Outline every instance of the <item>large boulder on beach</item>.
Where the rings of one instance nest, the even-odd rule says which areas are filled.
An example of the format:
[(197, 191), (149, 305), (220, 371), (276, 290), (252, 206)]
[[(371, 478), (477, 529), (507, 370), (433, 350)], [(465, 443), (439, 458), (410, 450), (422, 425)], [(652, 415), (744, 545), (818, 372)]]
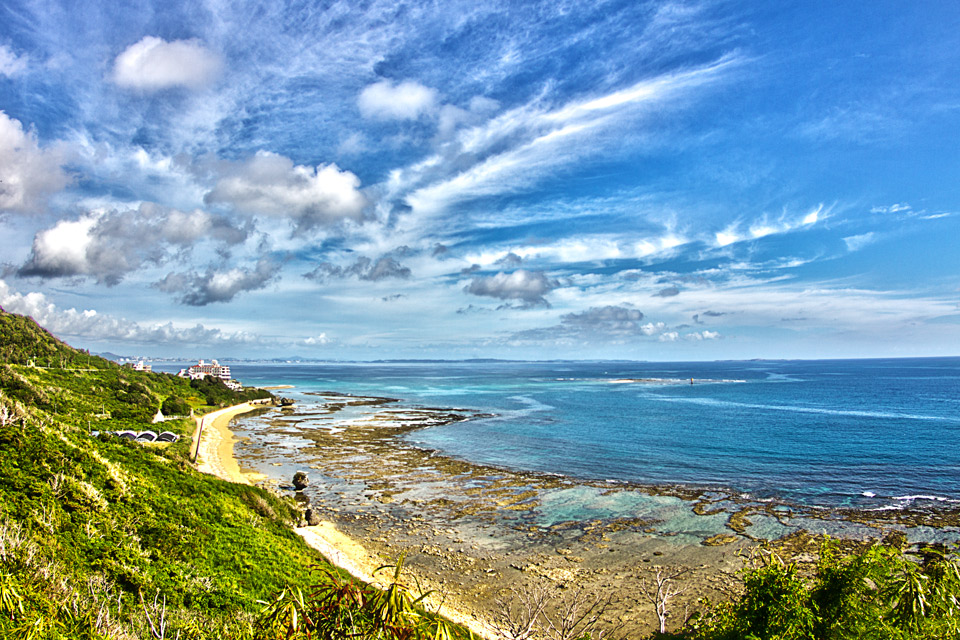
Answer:
[(294, 487), (297, 491), (301, 491), (306, 488), (309, 484), (309, 479), (306, 473), (298, 471), (294, 474), (292, 482)]
[(317, 511), (313, 509), (307, 509), (304, 514), (305, 519), (308, 526), (315, 526), (320, 525), (322, 521)]

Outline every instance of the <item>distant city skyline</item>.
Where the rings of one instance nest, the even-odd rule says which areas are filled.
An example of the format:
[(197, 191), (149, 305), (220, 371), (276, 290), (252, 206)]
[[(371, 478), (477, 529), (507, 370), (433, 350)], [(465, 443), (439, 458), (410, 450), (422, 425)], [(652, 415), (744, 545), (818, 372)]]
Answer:
[(677, 360), (955, 356), (960, 353), (960, 9), (956, 2), (574, 2), (167, 3), (37, 2), (14, 0), (0, 7), (0, 307), (30, 316), (74, 347), (129, 356), (194, 358), (431, 359), (608, 359)]

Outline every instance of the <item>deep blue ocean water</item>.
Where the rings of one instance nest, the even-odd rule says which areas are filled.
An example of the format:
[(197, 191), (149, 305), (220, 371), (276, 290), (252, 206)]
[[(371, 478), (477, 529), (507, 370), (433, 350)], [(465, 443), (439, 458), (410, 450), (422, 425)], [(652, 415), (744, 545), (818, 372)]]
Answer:
[[(619, 362), (266, 365), (234, 365), (233, 374), (247, 385), (293, 384), (287, 395), (319, 390), (397, 398), (407, 405), (474, 409), (496, 416), (421, 430), (406, 436), (416, 443), (470, 461), (521, 470), (555, 473), (583, 479), (682, 484), (730, 489), (758, 499), (775, 498), (808, 505), (876, 508), (923, 502), (960, 501), (960, 358), (839, 361), (763, 361), (684, 363), (623, 363)], [(661, 382), (612, 383), (619, 379), (657, 379)]]

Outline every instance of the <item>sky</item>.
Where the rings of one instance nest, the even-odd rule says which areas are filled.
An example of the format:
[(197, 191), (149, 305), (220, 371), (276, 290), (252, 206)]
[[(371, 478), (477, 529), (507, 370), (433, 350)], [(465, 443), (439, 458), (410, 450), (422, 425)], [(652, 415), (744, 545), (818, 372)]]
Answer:
[(873, 0), (774, 2), (729, 1), (326, 2), (5, 0), (0, 9), (0, 307), (29, 316), (75, 347), (146, 357), (374, 359), (441, 358), (701, 360), (767, 358), (838, 358), (960, 355), (960, 3)]

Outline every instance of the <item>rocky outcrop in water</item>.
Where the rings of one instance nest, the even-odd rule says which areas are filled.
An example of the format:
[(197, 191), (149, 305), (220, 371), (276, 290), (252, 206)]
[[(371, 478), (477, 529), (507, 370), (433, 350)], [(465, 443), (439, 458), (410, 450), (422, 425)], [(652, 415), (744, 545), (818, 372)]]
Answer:
[(301, 491), (306, 488), (309, 484), (309, 479), (306, 473), (298, 471), (294, 474), (292, 482), (294, 487), (297, 491)]

